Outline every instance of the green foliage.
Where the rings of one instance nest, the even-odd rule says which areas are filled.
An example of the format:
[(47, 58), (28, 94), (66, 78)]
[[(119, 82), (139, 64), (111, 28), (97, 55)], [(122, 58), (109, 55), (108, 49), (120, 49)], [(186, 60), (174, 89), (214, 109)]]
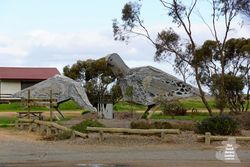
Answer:
[(249, 22), (250, 14), (250, 4), (249, 0), (242, 0), (240, 1), (236, 1), (239, 3), (240, 9), (239, 9), (242, 14), (246, 16), (246, 19), (247, 17)]
[(113, 97), (112, 98), (113, 102), (117, 102), (117, 100), (121, 98), (121, 93), (118, 88), (116, 84), (113, 85), (113, 87), (116, 86), (116, 87), (109, 92), (108, 87), (110, 84), (114, 82), (116, 78), (113, 74), (110, 68), (107, 66), (105, 58), (100, 58), (102, 59), (95, 60), (77, 61), (77, 63), (73, 64), (71, 67), (69, 66), (64, 67), (64, 75), (69, 77), (82, 83), (85, 87), (88, 98), (93, 105), (97, 106), (98, 101), (103, 99), (107, 96), (112, 95)]
[(86, 120), (82, 121), (82, 122), (71, 127), (71, 128), (75, 130), (83, 133), (87, 133), (87, 132), (86, 128), (89, 127), (104, 127), (104, 125), (99, 122), (95, 120)]
[(170, 123), (166, 122), (156, 121), (151, 121), (141, 120), (139, 121), (132, 121), (130, 125), (131, 128), (134, 129), (171, 129), (172, 127)]
[(187, 114), (187, 109), (185, 109), (179, 101), (166, 101), (161, 103), (161, 108), (164, 115), (179, 116), (183, 116)]
[[(168, 54), (171, 55), (171, 53), (166, 50), (171, 49), (178, 47), (180, 51), (182, 49), (180, 48), (179, 47), (180, 38), (179, 36), (171, 27), (170, 29), (166, 31), (167, 30), (161, 30), (163, 31), (159, 33), (156, 40), (156, 54), (156, 60), (160, 60), (165, 58), (161, 56), (164, 54)], [(167, 47), (168, 49), (165, 48)]]
[[(156, 40), (152, 38), (140, 15), (142, 0), (137, 0), (137, 1), (126, 3), (122, 10), (121, 25), (115, 18), (113, 21), (113, 27), (114, 39), (128, 42), (129, 38), (135, 36), (141, 36), (153, 44), (156, 50), (155, 55), (155, 60), (165, 60), (169, 61), (170, 57), (174, 62), (174, 67), (178, 74), (182, 75), (184, 82), (192, 74), (193, 74), (201, 93), (203, 85), (210, 88), (213, 74), (221, 75), (220, 83), (216, 89), (218, 106), (222, 113), (227, 104), (226, 98), (227, 96), (227, 90), (223, 87), (227, 84), (224, 81), (224, 74), (232, 72), (234, 76), (245, 76), (244, 86), (248, 88), (248, 97), (247, 101), (249, 100), (250, 84), (250, 69), (249, 67), (250, 39), (239, 38), (239, 39), (228, 40), (228, 32), (232, 29), (231, 24), (240, 12), (249, 16), (249, 0), (243, 0), (239, 1), (233, 0), (217, 0), (209, 3), (211, 11), (210, 12), (213, 20), (223, 20), (227, 26), (226, 26), (223, 38), (218, 38), (216, 34), (217, 30), (215, 24), (205, 23), (213, 31), (214, 39), (205, 41), (202, 46), (198, 46), (194, 38), (195, 31), (192, 27), (193, 14), (195, 13), (195, 8), (197, 8), (198, 1), (186, 1), (182, 0), (164, 1), (160, 1), (160, 3), (166, 10), (167, 16), (169, 16), (176, 25), (183, 28), (188, 38), (184, 40), (170, 27), (157, 33), (157, 37)], [(208, 104), (205, 96), (202, 92), (201, 95), (202, 101), (211, 115), (213, 114), (211, 108)], [(210, 11), (202, 11), (206, 13)]]
[(239, 113), (243, 111), (244, 111), (246, 101), (245, 101), (243, 92), (244, 86), (244, 80), (242, 76), (235, 76), (231, 74), (228, 74), (224, 75), (224, 88), (225, 96), (223, 97), (221, 97), (220, 91), (219, 91), (221, 87), (221, 75), (213, 75), (212, 80), (212, 84), (210, 88), (214, 96), (215, 96), (218, 108), (224, 108), (228, 106), (231, 112), (235, 113)]
[(130, 3), (125, 4), (123, 9), (122, 10), (122, 19), (125, 23), (124, 26), (126, 26), (131, 27), (131, 28), (135, 26), (136, 22), (138, 19), (138, 17), (140, 13), (140, 5), (138, 3), (134, 3), (128, 2)]
[(239, 130), (239, 123), (233, 118), (229, 116), (212, 116), (214, 117), (210, 117), (204, 120), (200, 123), (197, 124), (197, 132), (203, 134), (207, 133), (205, 132), (209, 132), (213, 135), (235, 135)]
[(138, 26), (142, 21), (139, 16), (140, 14), (140, 9), (141, 5), (137, 2), (130, 2), (125, 4), (122, 10), (122, 17), (121, 17), (124, 24), (120, 25), (116, 18), (115, 20), (114, 18), (112, 26), (113, 30), (114, 38), (115, 40), (126, 41), (130, 38), (130, 34), (126, 34), (122, 31), (125, 31), (133, 29), (133, 28)]
[(111, 95), (113, 103), (116, 104), (118, 102), (120, 102), (118, 101), (122, 99), (122, 93), (121, 89), (119, 85), (116, 84), (112, 86), (111, 91)]
[[(241, 111), (245, 111), (248, 109), (244, 107), (244, 100), (242, 92), (243, 89), (250, 86), (249, 83), (250, 69), (249, 67), (250, 39), (239, 38), (237, 39), (233, 38), (225, 41), (223, 52), (217, 41), (208, 40), (204, 42), (200, 48), (196, 49), (196, 53), (192, 62), (194, 67), (197, 66), (199, 67), (199, 75), (201, 83), (208, 87), (216, 99), (217, 107), (222, 111), (227, 107), (229, 107), (231, 111), (237, 113)], [(249, 91), (246, 92), (249, 94)]]

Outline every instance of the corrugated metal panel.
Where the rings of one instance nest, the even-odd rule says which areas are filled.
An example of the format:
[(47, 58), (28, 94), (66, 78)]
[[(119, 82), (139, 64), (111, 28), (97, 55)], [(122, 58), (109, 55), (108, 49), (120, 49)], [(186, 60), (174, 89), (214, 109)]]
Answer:
[(61, 74), (60, 73), (57, 69), (58, 68), (43, 68), (19, 67), (0, 67), (0, 79), (15, 80), (44, 80), (49, 78), (57, 74)]

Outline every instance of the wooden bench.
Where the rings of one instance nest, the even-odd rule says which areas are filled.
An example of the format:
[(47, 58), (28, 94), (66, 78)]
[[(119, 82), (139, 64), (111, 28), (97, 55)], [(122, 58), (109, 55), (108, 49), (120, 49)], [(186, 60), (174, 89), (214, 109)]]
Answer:
[(17, 112), (17, 118), (23, 118), (28, 117), (28, 113), (30, 113), (30, 117), (33, 118), (38, 118), (39, 120), (43, 120), (43, 118), (42, 113), (44, 112), (38, 112), (40, 111), (32, 112), (34, 111), (30, 112), (24, 111), (26, 112)]

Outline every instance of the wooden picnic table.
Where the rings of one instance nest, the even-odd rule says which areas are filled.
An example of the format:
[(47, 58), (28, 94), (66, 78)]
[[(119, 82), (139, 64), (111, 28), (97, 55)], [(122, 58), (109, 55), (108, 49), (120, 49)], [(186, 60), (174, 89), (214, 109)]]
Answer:
[(17, 117), (19, 118), (23, 118), (28, 117), (28, 113), (30, 113), (30, 117), (33, 118), (38, 118), (39, 120), (43, 120), (43, 118), (42, 113), (44, 112), (37, 111), (33, 112), (35, 111), (29, 111), (31, 112), (25, 111), (23, 112), (17, 112)]

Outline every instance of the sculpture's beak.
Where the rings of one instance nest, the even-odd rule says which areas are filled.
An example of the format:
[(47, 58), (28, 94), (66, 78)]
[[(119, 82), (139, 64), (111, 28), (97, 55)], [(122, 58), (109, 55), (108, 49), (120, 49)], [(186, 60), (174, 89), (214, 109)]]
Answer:
[(107, 62), (107, 64), (106, 62), (107, 67), (112, 67), (112, 65), (111, 64)]
[(108, 61), (110, 55), (106, 55), (108, 56), (105, 56), (106, 66), (109, 67), (110, 65)]
[(109, 63), (110, 54), (106, 56), (105, 55), (105, 59), (107, 67), (112, 67), (113, 65)]

